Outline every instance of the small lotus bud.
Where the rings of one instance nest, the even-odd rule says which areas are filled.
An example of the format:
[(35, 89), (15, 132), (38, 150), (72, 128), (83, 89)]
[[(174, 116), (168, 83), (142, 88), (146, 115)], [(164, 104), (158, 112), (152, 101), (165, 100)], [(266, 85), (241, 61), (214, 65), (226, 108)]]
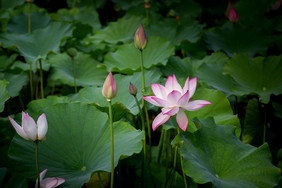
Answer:
[(228, 13), (228, 16), (227, 16), (230, 22), (235, 22), (235, 23), (239, 21), (240, 15), (236, 13), (235, 9), (232, 7), (231, 7)]
[(30, 3), (34, 0), (26, 0), (26, 2)]
[(130, 82), (129, 89), (129, 91), (131, 95), (136, 96), (137, 92), (137, 88)]
[(110, 72), (107, 77), (104, 83), (102, 90), (102, 94), (105, 98), (109, 100), (115, 97), (117, 93), (117, 86), (113, 76), (111, 72)]
[(77, 54), (77, 50), (74, 48), (70, 48), (66, 51), (67, 53), (70, 57), (75, 57)]
[(141, 50), (145, 49), (147, 42), (147, 37), (143, 27), (141, 23), (135, 34), (134, 41), (135, 47), (140, 50)]

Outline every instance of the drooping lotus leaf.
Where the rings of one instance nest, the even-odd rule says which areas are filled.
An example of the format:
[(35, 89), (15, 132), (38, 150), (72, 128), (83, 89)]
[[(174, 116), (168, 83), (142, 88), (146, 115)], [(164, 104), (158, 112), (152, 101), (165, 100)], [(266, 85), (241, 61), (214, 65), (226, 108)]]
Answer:
[[(7, 30), (7, 32), (11, 33), (15, 32), (19, 34), (29, 33), (28, 32), (28, 15), (27, 13), (23, 13), (18, 15), (17, 16), (12, 18), (9, 22), (6, 28)], [(31, 13), (31, 31), (33, 31), (37, 29), (46, 27), (50, 22), (50, 17), (47, 15), (43, 13), (33, 12), (35, 13)]]
[(133, 39), (133, 37), (140, 24), (142, 23), (143, 19), (139, 17), (132, 17), (129, 19), (120, 18), (117, 22), (112, 22), (108, 24), (108, 26), (103, 29), (99, 30), (92, 36), (90, 36), (88, 40), (92, 41), (94, 43), (98, 43), (102, 41), (106, 41), (105, 42), (114, 44), (120, 42), (127, 42)]
[(259, 104), (257, 98), (254, 98), (250, 100), (249, 99), (246, 111), (246, 115), (245, 115), (242, 138), (241, 139), (243, 143), (250, 144), (256, 146), (258, 146), (262, 144), (263, 142), (263, 133), (264, 127), (263, 122), (264, 122), (259, 110)]
[(45, 59), (47, 55), (50, 51), (59, 52), (59, 46), (62, 40), (66, 37), (71, 36), (72, 28), (71, 24), (66, 23), (62, 22), (55, 22), (50, 24), (46, 27), (42, 29), (38, 29), (30, 34), (23, 34), (19, 35), (15, 34), (0, 34), (0, 40), (3, 44), (4, 47), (17, 46), (22, 56), (24, 56), (27, 62), (32, 63), (39, 59)]
[[(112, 103), (122, 103), (131, 113), (135, 115), (139, 113), (139, 111), (134, 98), (129, 92), (129, 83), (131, 82), (137, 89), (137, 98), (141, 105), (141, 99), (142, 95), (141, 91), (142, 87), (142, 77), (141, 72), (136, 72), (131, 76), (119, 75), (121, 74), (114, 75), (114, 78), (117, 84), (118, 91), (116, 97), (112, 99)], [(94, 87), (86, 87), (88, 88), (84, 88), (79, 91), (79, 100), (82, 102), (90, 103), (94, 103), (102, 107), (108, 107), (108, 103), (101, 93), (102, 93), (102, 88)], [(145, 74), (145, 85), (146, 87), (150, 86), (151, 83), (155, 83), (159, 80), (160, 76), (161, 75), (157, 72), (153, 70), (147, 71), (146, 69)]]
[(23, 87), (24, 86), (27, 84), (28, 80), (28, 76), (25, 72), (15, 73), (10, 72), (6, 72), (4, 76), (4, 79), (9, 82), (9, 84), (6, 89), (11, 97), (16, 97), (19, 93)]
[(208, 117), (212, 117), (214, 118), (216, 123), (220, 125), (232, 125), (237, 128), (236, 129), (236, 136), (240, 136), (241, 129), (240, 126), (240, 122), (237, 116), (233, 115), (233, 111), (228, 100), (225, 95), (221, 92), (217, 90), (202, 88), (200, 88), (196, 90), (196, 91), (192, 98), (194, 99), (192, 100), (206, 100), (211, 102), (211, 105), (208, 105), (196, 111), (186, 111), (187, 116), (189, 121), (188, 128), (187, 130), (193, 132), (197, 130), (197, 129), (192, 119), (196, 118), (200, 119), (204, 119)]
[[(126, 44), (119, 46), (116, 52), (110, 52), (105, 56), (105, 60), (104, 62), (107, 66), (109, 70), (115, 71), (123, 73), (131, 73), (136, 70), (140, 68), (140, 51), (135, 48), (134, 43)], [(155, 65), (166, 65), (169, 57), (174, 54), (174, 46), (168, 41), (160, 37), (150, 36), (152, 37), (148, 37), (148, 42), (146, 47), (143, 51), (143, 62), (145, 68), (150, 68)]]
[(3, 80), (0, 80), (0, 111), (1, 113), (4, 109), (5, 103), (10, 97), (7, 90), (7, 85), (8, 85), (7, 81)]
[(0, 71), (2, 71), (6, 69), (9, 69), (9, 67), (14, 61), (17, 57), (19, 55), (15, 54), (13, 54), (9, 57), (5, 55), (0, 56), (0, 63), (1, 61), (0, 66)]
[(281, 78), (282, 72), (282, 65), (281, 67), (282, 60), (282, 56), (270, 56), (266, 58), (262, 57), (257, 57), (252, 59), (245, 54), (238, 54), (228, 61), (223, 70), (224, 74), (228, 74), (235, 80), (236, 84), (234, 87), (234, 91), (241, 95), (256, 93), (260, 96), (260, 101), (263, 103), (268, 103), (271, 94), (277, 95), (282, 93), (282, 76)]
[[(95, 85), (102, 86), (106, 77), (108, 73), (105, 68), (99, 68), (99, 63), (93, 59), (90, 55), (82, 53), (79, 52), (74, 58), (74, 64), (76, 80), (76, 85), (79, 86), (91, 86)], [(52, 56), (49, 61), (51, 65), (54, 69), (52, 76), (51, 76), (53, 80), (58, 80), (63, 83), (66, 84), (73, 86), (74, 84), (74, 78), (72, 62), (72, 58), (65, 53), (61, 53), (63, 54), (59, 54)]]
[(265, 53), (268, 48), (269, 44), (272, 42), (272, 38), (270, 36), (266, 36), (265, 32), (261, 30), (257, 29), (244, 28), (238, 27), (225, 27), (219, 28), (209, 30), (205, 32), (205, 38), (209, 48), (215, 51), (222, 50), (232, 57), (236, 53), (246, 53), (251, 56), (253, 56), (257, 53)]
[(211, 182), (214, 187), (245, 188), (253, 188), (258, 187), (273, 188), (278, 182), (281, 171), (280, 169), (272, 165), (270, 157), (270, 152), (267, 144), (266, 143), (258, 148), (250, 145), (243, 144), (235, 135), (233, 126), (225, 126), (217, 125), (212, 118), (207, 118), (209, 119), (200, 120), (201, 128), (197, 132), (191, 133), (184, 132), (181, 136), (177, 136), (174, 141), (175, 142), (182, 140), (183, 144), (181, 150), (184, 163), (184, 170), (185, 174), (192, 178), (196, 183), (204, 183)]
[[(59, 104), (41, 110), (46, 114), (48, 125), (47, 139), (39, 143), (39, 165), (40, 171), (48, 168), (47, 176), (52, 177), (58, 177), (65, 178), (64, 186), (69, 187), (80, 187), (90, 179), (92, 173), (96, 171), (110, 171), (111, 167), (110, 137), (110, 128), (107, 114), (100, 111), (90, 105), (79, 103), (72, 103), (68, 104)], [(114, 125), (114, 155), (115, 167), (122, 156), (129, 156), (142, 150), (142, 139), (144, 139), (144, 132), (137, 130), (127, 123), (123, 122), (115, 122)], [(22, 175), (26, 177), (35, 177), (36, 173), (34, 156), (35, 146), (31, 141), (27, 141), (16, 135), (11, 143), (9, 151), (9, 156), (16, 165), (14, 170)], [(30, 114), (35, 117), (42, 112), (35, 114)]]

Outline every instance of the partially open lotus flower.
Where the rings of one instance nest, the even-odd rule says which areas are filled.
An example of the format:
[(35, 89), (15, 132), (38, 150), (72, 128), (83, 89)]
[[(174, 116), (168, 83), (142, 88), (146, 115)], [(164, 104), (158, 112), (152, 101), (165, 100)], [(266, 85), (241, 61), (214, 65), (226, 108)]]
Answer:
[(111, 99), (115, 97), (117, 93), (117, 86), (113, 76), (111, 72), (110, 72), (107, 77), (104, 83), (102, 90), (102, 94), (105, 98), (110, 100)]
[[(40, 188), (54, 188), (60, 185), (65, 182), (65, 179), (61, 178), (51, 177), (52, 178), (48, 178), (42, 179), (44, 178), (46, 173), (49, 170), (47, 169), (46, 169), (40, 173)], [(36, 183), (35, 188), (39, 187), (38, 186), (38, 180), (36, 180)]]
[(36, 124), (32, 117), (29, 116), (28, 113), (22, 112), (22, 126), (21, 126), (13, 119), (9, 116), (9, 119), (16, 131), (21, 137), (27, 140), (34, 140), (32, 141), (39, 140), (44, 140), (48, 129), (48, 126), (46, 116), (44, 112), (38, 119)]
[(206, 105), (212, 104), (208, 101), (204, 100), (197, 100), (191, 101), (191, 98), (194, 94), (196, 89), (197, 81), (197, 76), (189, 81), (189, 76), (186, 80), (184, 87), (182, 89), (179, 84), (174, 74), (173, 77), (169, 76), (166, 82), (165, 86), (158, 84), (151, 84), (152, 89), (155, 95), (155, 96), (142, 97), (143, 99), (154, 105), (158, 106), (163, 107), (160, 114), (154, 119), (152, 126), (153, 130), (156, 130), (156, 128), (168, 121), (172, 116), (176, 115), (176, 119), (179, 127), (184, 131), (186, 131), (188, 123), (187, 117), (184, 111), (186, 110), (190, 111), (194, 111), (198, 110)]
[(227, 16), (230, 22), (235, 22), (235, 23), (239, 21), (240, 15), (236, 13), (235, 9), (232, 7), (231, 7), (229, 11)]
[(141, 23), (135, 34), (134, 39), (134, 43), (136, 48), (140, 50), (146, 49), (145, 48), (148, 40), (147, 39), (147, 37), (145, 31), (142, 25)]

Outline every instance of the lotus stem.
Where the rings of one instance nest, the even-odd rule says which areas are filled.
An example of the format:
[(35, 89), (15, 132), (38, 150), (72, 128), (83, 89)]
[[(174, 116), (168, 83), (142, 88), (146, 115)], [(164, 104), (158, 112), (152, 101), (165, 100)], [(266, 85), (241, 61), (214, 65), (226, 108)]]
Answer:
[(29, 1), (28, 6), (28, 34), (32, 33), (31, 32), (31, 4)]
[(172, 174), (171, 178), (172, 176), (171, 186), (169, 187), (173, 187), (175, 177), (175, 173), (177, 158), (178, 146), (175, 146), (174, 160)]
[(29, 76), (30, 78), (30, 86), (31, 100), (33, 100), (33, 91), (34, 93), (33, 88), (33, 75), (32, 68), (32, 64), (30, 64)]
[(42, 64), (41, 60), (39, 60), (40, 68), (40, 75), (41, 89), (41, 98), (44, 99), (44, 94), (43, 81), (43, 73)]
[(111, 132), (111, 188), (113, 188), (114, 184), (114, 141), (113, 126), (112, 108), (111, 101), (110, 99), (107, 99), (109, 106), (109, 117)]
[(38, 184), (38, 188), (40, 188), (40, 176), (39, 169), (38, 154), (38, 140), (36, 140), (35, 143), (35, 153), (36, 167), (37, 174)]
[[(185, 187), (186, 188), (188, 188), (186, 178), (186, 176), (184, 172), (183, 161), (183, 159), (181, 155), (181, 149), (179, 153), (180, 157), (181, 167), (184, 181)], [(180, 130), (178, 126), (177, 128), (178, 136), (180, 134)]]
[[(147, 127), (148, 131), (149, 143), (149, 153), (150, 153), (149, 157), (149, 161), (150, 161), (151, 149), (151, 133), (150, 126), (149, 117), (146, 105), (146, 101), (142, 98), (142, 105), (144, 108), (144, 110), (146, 118)], [(140, 60), (141, 64), (142, 80), (142, 88), (141, 93), (142, 91), (142, 97), (146, 96), (145, 95), (145, 78), (144, 74), (143, 57), (143, 52), (144, 51), (140, 50)], [(146, 136), (146, 131), (145, 134)]]
[(72, 61), (73, 77), (74, 77), (74, 85), (75, 93), (77, 93), (76, 79), (75, 67), (74, 62), (74, 57), (71, 57)]

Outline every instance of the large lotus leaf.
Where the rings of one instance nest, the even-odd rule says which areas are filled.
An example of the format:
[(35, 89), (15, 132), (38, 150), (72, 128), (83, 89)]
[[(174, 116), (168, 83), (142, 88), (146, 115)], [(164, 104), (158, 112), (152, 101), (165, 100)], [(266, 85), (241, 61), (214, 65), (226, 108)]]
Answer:
[(281, 67), (282, 60), (282, 56), (271, 56), (267, 58), (257, 57), (252, 59), (245, 54), (238, 54), (228, 61), (223, 70), (224, 73), (230, 75), (237, 83), (234, 88), (234, 91), (241, 95), (255, 93), (260, 96), (260, 101), (264, 103), (268, 103), (271, 94), (277, 95), (282, 93), (282, 76), (281, 78), (282, 72), (282, 65)]
[(229, 27), (224, 27), (222, 28), (218, 28), (210, 30), (205, 32), (206, 37), (206, 41), (208, 45), (209, 48), (215, 51), (222, 50), (228, 54), (229, 56), (233, 56), (236, 53), (248, 53), (248, 55), (253, 56), (257, 53), (265, 53), (267, 50), (269, 45), (272, 41), (271, 37), (265, 35), (265, 34), (262, 30), (246, 28), (236, 27), (227, 28)]
[[(133, 114), (135, 115), (139, 113), (139, 111), (134, 98), (129, 92), (129, 84), (130, 82), (137, 87), (137, 98), (141, 105), (141, 99), (142, 95), (141, 91), (142, 85), (142, 77), (141, 72), (137, 72), (130, 76), (120, 75), (114, 75), (115, 80), (117, 84), (118, 91), (116, 97), (112, 99), (112, 103), (117, 103), (115, 102), (121, 103)], [(108, 107), (108, 103), (101, 93), (102, 93), (102, 88), (94, 87), (87, 87), (89, 88), (84, 88), (80, 90), (79, 95), (79, 100), (82, 102), (90, 103), (94, 103), (102, 107)], [(151, 83), (155, 83), (159, 80), (160, 76), (160, 74), (153, 70), (149, 70), (151, 71), (145, 71), (145, 85), (146, 87), (150, 86)]]
[(141, 4), (142, 3), (144, 3), (144, 1), (140, 0), (111, 0), (115, 3), (116, 9), (121, 9), (126, 10), (132, 7), (134, 7)]
[(11, 73), (7, 73), (9, 72), (5, 73), (4, 78), (6, 80), (10, 83), (9, 84), (7, 87), (8, 92), (11, 97), (16, 97), (19, 93), (23, 87), (24, 86), (25, 86), (28, 80), (28, 76), (25, 72), (17, 73), (19, 74)]
[(0, 111), (1, 113), (4, 109), (5, 103), (10, 97), (9, 94), (7, 90), (7, 87), (8, 83), (4, 80), (0, 80)]
[[(136, 70), (140, 68), (140, 51), (135, 48), (134, 43), (129, 44), (125, 44), (118, 47), (117, 51), (108, 53), (105, 57), (105, 61), (104, 62), (110, 70), (119, 72), (124, 73), (131, 73)], [(145, 68), (150, 68), (155, 65), (161, 64), (162, 65), (166, 65), (169, 57), (174, 54), (174, 46), (168, 41), (160, 37), (153, 36), (148, 38), (147, 47), (143, 51), (143, 60)]]
[[(32, 70), (35, 74), (38, 70), (39, 65), (40, 67), (39, 62), (31, 63), (32, 64), (21, 62), (23, 61), (16, 61), (16, 63), (15, 61), (11, 67), (11, 69), (20, 69), (24, 71), (29, 71), (30, 69), (30, 65)], [(50, 64), (48, 60), (41, 60), (42, 66), (42, 70), (45, 71), (49, 71), (50, 67)]]
[(280, 176), (281, 170), (271, 164), (270, 153), (267, 143), (257, 148), (250, 145), (244, 144), (234, 135), (234, 126), (225, 126), (217, 125), (211, 117), (200, 121), (201, 127), (197, 132), (191, 134), (186, 132), (182, 135), (175, 138), (174, 142), (182, 140), (183, 144), (181, 149), (181, 153), (184, 161), (184, 170), (185, 174), (192, 178), (196, 183), (204, 183), (211, 182), (213, 186), (219, 188), (223, 187), (234, 188), (254, 188), (258, 187), (271, 188), (277, 184)]
[[(7, 30), (7, 32), (11, 32), (11, 33), (15, 32), (19, 34), (29, 33), (28, 32), (28, 14), (24, 13), (20, 14), (10, 20), (6, 28)], [(50, 17), (47, 15), (43, 13), (39, 13), (35, 12), (36, 13), (31, 13), (31, 31), (33, 31), (36, 29), (43, 28), (47, 26), (50, 22)]]
[(135, 33), (143, 19), (139, 17), (132, 17), (129, 19), (120, 18), (117, 22), (112, 22), (108, 24), (108, 26), (103, 29), (97, 31), (93, 36), (89, 37), (89, 40), (95, 43), (100, 43), (98, 42), (104, 41), (108, 43), (112, 43), (114, 44), (120, 42), (127, 42), (133, 39), (133, 37)]
[(190, 17), (195, 18), (199, 16), (200, 16), (201, 12), (202, 12), (201, 5), (198, 3), (192, 0), (186, 0), (184, 1), (175, 1), (178, 2), (178, 3), (171, 6), (171, 9), (174, 10), (179, 17), (180, 22), (183, 23), (184, 20), (184, 23), (186, 19)]
[(14, 61), (17, 57), (18, 55), (16, 54), (14, 54), (9, 57), (5, 55), (0, 56), (0, 63), (1, 61), (0, 66), (0, 71), (2, 71), (8, 68), (9, 68), (9, 67)]
[(26, 61), (32, 63), (41, 58), (45, 59), (47, 55), (50, 51), (59, 52), (59, 47), (61, 40), (66, 37), (71, 36), (72, 32), (71, 24), (66, 23), (62, 22), (55, 22), (50, 24), (46, 27), (42, 29), (38, 29), (30, 34), (23, 34), (19, 35), (15, 34), (0, 34), (0, 41), (2, 42), (4, 47), (7, 47), (15, 45), (17, 46), (21, 54), (21, 55), (25, 57)]
[(257, 98), (254, 98), (248, 101), (248, 105), (246, 110), (246, 114), (245, 116), (243, 129), (242, 134), (243, 132), (242, 137), (241, 139), (243, 143), (250, 144), (257, 146), (261, 145), (263, 142), (263, 129), (264, 131), (263, 119), (261, 116), (259, 109), (259, 104)]
[(90, 7), (86, 7), (88, 8), (84, 8), (76, 9), (78, 8), (68, 9), (60, 9), (58, 12), (58, 14), (64, 19), (62, 20), (71, 21), (76, 21), (81, 22), (81, 23), (90, 25), (96, 32), (96, 30), (101, 28), (101, 25), (99, 20), (99, 16), (95, 9), (94, 9)]
[[(105, 79), (108, 73), (107, 73), (106, 69), (102, 68), (98, 68), (99, 64), (98, 62), (94, 60), (91, 56), (83, 53), (77, 53), (77, 56), (74, 57), (74, 64), (76, 79), (76, 85), (79, 86), (88, 86), (99, 85), (99, 86), (103, 85)], [(49, 61), (52, 67), (54, 67), (54, 71), (52, 75), (52, 79), (54, 80), (58, 80), (63, 83), (66, 84), (73, 86), (74, 84), (74, 77), (71, 57), (69, 56), (65, 53), (61, 54), (58, 54), (53, 56)]]
[(10, 1), (12, 0), (2, 0), (1, 3), (1, 8), (4, 9), (11, 9), (18, 5), (22, 5), (25, 1), (26, 0), (16, 0)]
[(201, 119), (204, 119), (208, 117), (214, 117), (216, 123), (220, 125), (232, 125), (236, 127), (236, 135), (239, 136), (241, 131), (240, 124), (238, 117), (235, 115), (233, 115), (233, 112), (229, 102), (225, 95), (221, 92), (217, 90), (208, 89), (204, 88), (199, 88), (195, 93), (192, 98), (194, 99), (192, 100), (206, 100), (211, 102), (211, 105), (208, 105), (196, 111), (185, 111), (188, 116), (189, 123), (188, 128), (189, 131), (193, 132), (197, 130), (196, 126), (193, 121), (190, 121), (195, 118)]
[(190, 42), (194, 43), (198, 41), (200, 37), (200, 27), (199, 27), (196, 25), (189, 25), (187, 26), (179, 25), (175, 20), (171, 20), (174, 22), (169, 22), (167, 21), (161, 24), (155, 25), (153, 25), (149, 28), (148, 29), (147, 35), (150, 36), (160, 36), (165, 38), (172, 43), (178, 46), (180, 45), (182, 41), (186, 40)]
[[(110, 128), (107, 114), (100, 111), (90, 105), (78, 103), (58, 104), (42, 110), (46, 115), (48, 122), (48, 128), (47, 139), (39, 143), (39, 165), (40, 171), (48, 168), (47, 176), (65, 178), (66, 182), (64, 184), (65, 187), (80, 187), (90, 179), (92, 173), (96, 171), (106, 171), (110, 172), (111, 166), (110, 157), (111, 159), (110, 144)], [(123, 122), (114, 122), (114, 160), (116, 166), (121, 156), (129, 156), (135, 153), (139, 153), (142, 148), (142, 139), (144, 139), (144, 132), (137, 130), (127, 123)], [(34, 154), (35, 146), (31, 141), (27, 141), (16, 135), (11, 143), (9, 151), (9, 156), (16, 165), (14, 170), (26, 177), (35, 176), (36, 172)]]

